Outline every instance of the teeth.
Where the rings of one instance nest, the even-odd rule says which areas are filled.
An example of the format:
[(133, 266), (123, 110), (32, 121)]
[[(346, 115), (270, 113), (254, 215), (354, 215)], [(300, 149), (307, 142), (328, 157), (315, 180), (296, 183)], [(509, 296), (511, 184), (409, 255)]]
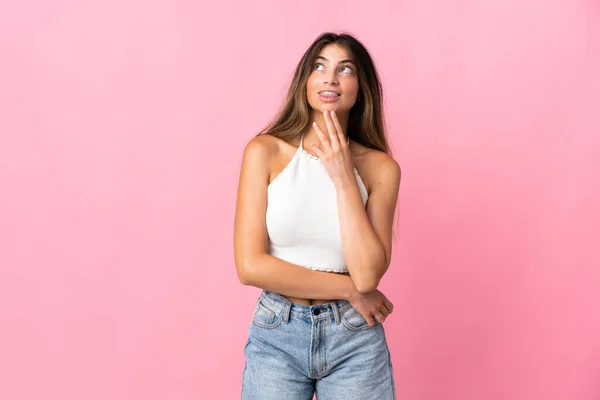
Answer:
[(334, 92), (327, 91), (323, 91), (322, 93), (321, 91), (321, 94), (330, 95), (334, 95), (338, 96), (338, 93)]

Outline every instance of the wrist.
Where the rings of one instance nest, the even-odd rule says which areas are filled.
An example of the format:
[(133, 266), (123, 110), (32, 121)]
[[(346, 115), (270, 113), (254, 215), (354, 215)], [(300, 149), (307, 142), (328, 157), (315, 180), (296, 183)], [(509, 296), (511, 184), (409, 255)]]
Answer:
[(355, 175), (351, 176), (341, 176), (334, 181), (334, 185), (338, 193), (349, 193), (355, 190), (358, 190), (358, 186)]
[(351, 277), (349, 275), (346, 281), (346, 285), (343, 296), (343, 299), (349, 301), (357, 294), (359, 293), (355, 286), (353, 281)]

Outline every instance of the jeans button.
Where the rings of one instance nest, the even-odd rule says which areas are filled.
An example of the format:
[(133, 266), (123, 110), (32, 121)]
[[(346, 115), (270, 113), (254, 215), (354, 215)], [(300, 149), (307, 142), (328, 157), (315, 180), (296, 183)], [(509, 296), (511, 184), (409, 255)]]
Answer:
[(319, 315), (321, 311), (321, 309), (319, 308), (317, 308), (313, 310), (313, 314), (315, 315)]

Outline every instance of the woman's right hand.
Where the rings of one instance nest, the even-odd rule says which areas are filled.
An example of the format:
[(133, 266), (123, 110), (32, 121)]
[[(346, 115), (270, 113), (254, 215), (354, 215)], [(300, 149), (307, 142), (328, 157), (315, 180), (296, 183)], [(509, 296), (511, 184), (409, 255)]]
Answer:
[(393, 310), (393, 305), (382, 292), (377, 290), (367, 293), (361, 293), (357, 291), (353, 292), (347, 300), (351, 303), (351, 304), (363, 317), (372, 328), (375, 324), (374, 318), (375, 319), (382, 324), (387, 317)]

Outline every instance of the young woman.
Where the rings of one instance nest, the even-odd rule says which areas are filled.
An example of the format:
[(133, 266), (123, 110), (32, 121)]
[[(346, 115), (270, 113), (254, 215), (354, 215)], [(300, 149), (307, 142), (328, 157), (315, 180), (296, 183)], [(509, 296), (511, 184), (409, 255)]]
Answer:
[(273, 122), (246, 145), (242, 161), (234, 229), (235, 264), (241, 283), (263, 289), (256, 303), (244, 352), (246, 359), (242, 382), (242, 400), (311, 400), (316, 391), (318, 400), (380, 400), (395, 399), (392, 365), (382, 323), (393, 310), (393, 304), (376, 288), (390, 263), (393, 223), (400, 181), (400, 166), (390, 155), (383, 125), (381, 85), (373, 61), (364, 46), (350, 34), (324, 33), (315, 40), (299, 62), (285, 103)]

